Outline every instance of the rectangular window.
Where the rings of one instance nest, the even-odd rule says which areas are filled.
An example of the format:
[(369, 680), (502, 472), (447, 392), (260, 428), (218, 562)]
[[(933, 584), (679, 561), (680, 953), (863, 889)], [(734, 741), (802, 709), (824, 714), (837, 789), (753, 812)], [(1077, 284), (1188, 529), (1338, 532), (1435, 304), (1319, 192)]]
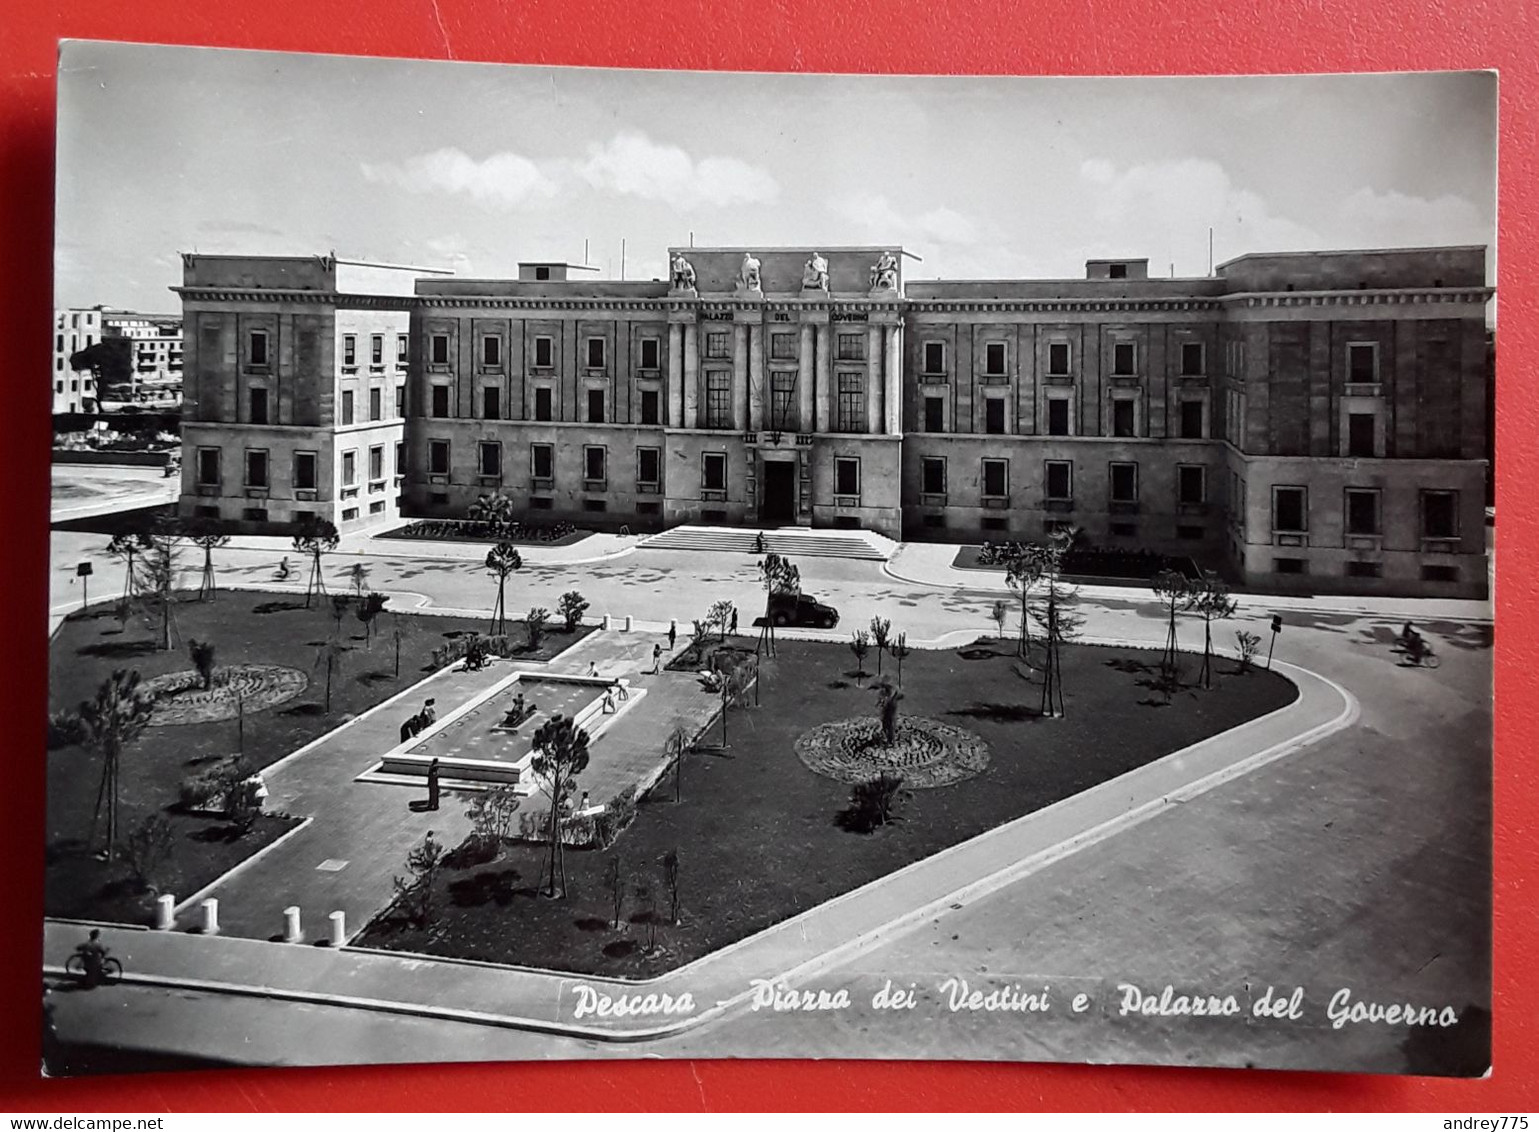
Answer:
[(1184, 342), (1181, 347), (1181, 375), (1186, 376), (1200, 376), (1204, 374), (1205, 360), (1205, 353), (1204, 344), (1200, 342)]
[(315, 491), (317, 486), (317, 454), (313, 452), (296, 452), (294, 456), (293, 475), (295, 489), (303, 491)]
[(1206, 502), (1205, 466), (1197, 465), (1177, 465), (1178, 487), (1178, 502), (1182, 504), (1201, 504)]
[(1129, 462), (1114, 462), (1109, 465), (1109, 498), (1111, 502), (1127, 504), (1138, 502), (1138, 464)]
[(1045, 477), (1045, 498), (1050, 501), (1062, 502), (1072, 500), (1072, 463), (1068, 461), (1044, 461)]
[(501, 418), (501, 411), (500, 398), (501, 390), (499, 386), (486, 386), (481, 389), (482, 397), (482, 418), (489, 420), (497, 420)]
[(586, 344), (587, 364), (588, 368), (603, 368), (606, 364), (605, 358), (606, 354), (606, 339), (599, 337), (589, 337)]
[(985, 432), (989, 434), (1003, 434), (1005, 430), (1005, 399), (1001, 397), (990, 397), (985, 400)]
[(655, 487), (660, 483), (661, 450), (654, 447), (638, 447), (637, 452), (637, 481), (639, 485)]
[(660, 368), (660, 343), (658, 338), (642, 338), (640, 342), (640, 368), (644, 370), (656, 370)]
[(1112, 433), (1114, 437), (1135, 437), (1136, 402), (1130, 398), (1117, 398), (1112, 401)]
[(438, 418), (447, 418), (450, 414), (449, 398), (450, 390), (447, 385), (434, 385), (431, 390), (431, 416)]
[(841, 371), (838, 375), (837, 431), (847, 433), (863, 432), (866, 428), (865, 374), (859, 372)]
[(397, 368), (403, 368), (407, 366), (409, 359), (409, 339), (407, 335), (398, 334), (396, 340), (396, 362)]
[(445, 334), (435, 334), (431, 336), (430, 353), (431, 362), (435, 365), (449, 365), (449, 336)]
[(395, 385), (395, 416), (402, 419), (405, 415), (405, 409), (406, 389), (404, 383)]
[(197, 452), (197, 481), (199, 485), (208, 486), (217, 486), (221, 483), (220, 466), (221, 449), (215, 448), (199, 448)]
[(1458, 493), (1454, 491), (1428, 490), (1421, 492), (1422, 537), (1426, 539), (1456, 539), (1459, 533), (1458, 514)]
[(771, 376), (771, 405), (770, 426), (774, 429), (786, 429), (796, 420), (795, 404), (796, 373), (792, 371), (774, 371)]
[(1377, 352), (1377, 345), (1370, 343), (1348, 344), (1348, 382), (1356, 384), (1370, 384), (1378, 381)]
[(928, 375), (942, 375), (946, 374), (945, 363), (945, 343), (940, 341), (931, 341), (924, 344), (924, 355), (923, 372)]
[(606, 463), (607, 450), (603, 446), (584, 446), (584, 481), (601, 483), (607, 480)]
[(448, 475), (450, 470), (450, 442), (446, 440), (429, 440), (429, 473), (436, 475)]
[(1179, 423), (1180, 437), (1184, 439), (1201, 439), (1205, 437), (1204, 402), (1199, 399), (1185, 399), (1179, 402)]
[(1458, 567), (1450, 565), (1428, 565), (1421, 566), (1421, 580), (1435, 582), (1456, 582), (1460, 579)]
[(1274, 558), (1274, 572), (1280, 574), (1307, 574), (1307, 563), (1304, 558)]
[(1056, 397), (1047, 400), (1048, 418), (1048, 435), (1059, 436), (1065, 436), (1070, 435), (1070, 402), (1068, 398)]
[(249, 363), (254, 366), (265, 366), (269, 364), (268, 347), (268, 335), (266, 331), (255, 330), (250, 332), (249, 339)]
[(730, 428), (733, 424), (730, 402), (730, 374), (724, 371), (709, 371), (706, 378), (706, 428)]
[(404, 475), (407, 469), (406, 446), (404, 441), (396, 441), (394, 451), (394, 469), (395, 475), (400, 476)]
[(587, 394), (587, 417), (588, 423), (605, 423), (605, 391), (601, 389), (588, 389)]
[(382, 399), (383, 393), (382, 388), (374, 387), (369, 390), (369, 420), (376, 421), (383, 419), (383, 403)]
[(1377, 578), (1382, 576), (1382, 563), (1373, 561), (1348, 561), (1345, 565), (1345, 573), (1347, 577)]
[(775, 360), (794, 360), (797, 356), (794, 334), (789, 332), (773, 332), (770, 337), (771, 345), (771, 358)]
[(353, 390), (347, 389), (342, 392), (342, 401), (341, 424), (350, 425), (354, 423), (355, 417), (355, 394)]
[(640, 423), (644, 425), (659, 425), (659, 412), (660, 398), (657, 390), (647, 389), (641, 391), (640, 400)]
[(1346, 512), (1346, 530), (1349, 535), (1375, 536), (1381, 533), (1380, 508), (1380, 492), (1375, 489), (1349, 489), (1345, 492)]
[(534, 340), (534, 367), (539, 368), (551, 368), (553, 364), (553, 339), (549, 336), (536, 336)]
[(938, 433), (944, 431), (944, 422), (945, 418), (944, 407), (944, 398), (939, 396), (926, 396), (924, 400), (924, 431)]
[(1371, 413), (1354, 413), (1348, 413), (1348, 447), (1347, 456), (1352, 457), (1371, 458), (1376, 455), (1376, 415)]
[(1008, 494), (1008, 460), (986, 458), (981, 461), (982, 496), (986, 498), (1005, 498)]
[(706, 333), (706, 358), (721, 359), (729, 357), (728, 344), (728, 333), (723, 331), (715, 331)]
[(482, 363), (484, 367), (493, 368), (501, 366), (501, 338), (495, 335), (484, 335), (482, 341)]
[(1006, 342), (988, 342), (985, 346), (985, 363), (984, 372), (988, 375), (1005, 375), (1007, 359)]
[(1071, 348), (1068, 342), (1054, 342), (1049, 344), (1047, 374), (1054, 376), (1066, 376), (1070, 375), (1071, 357)]
[(268, 405), (268, 391), (264, 388), (253, 388), (249, 390), (250, 410), (250, 424), (269, 424)]
[(858, 496), (860, 492), (860, 461), (856, 458), (835, 458), (834, 464), (835, 480), (834, 494), (842, 496)]
[(548, 387), (539, 387), (534, 390), (534, 420), (547, 422), (553, 420), (553, 390)]
[(346, 333), (343, 337), (343, 352), (342, 363), (345, 368), (356, 368), (357, 363), (356, 350), (356, 335)]
[(383, 335), (376, 334), (371, 336), (370, 348), (371, 366), (383, 366), (384, 356), (384, 340)]
[(858, 333), (842, 333), (837, 335), (837, 359), (842, 361), (865, 360), (865, 336)]
[(368, 458), (369, 464), (369, 478), (372, 482), (384, 479), (384, 445), (374, 445), (369, 448)]
[(268, 486), (268, 454), (266, 450), (246, 450), (246, 471), (245, 484), (249, 487), (264, 488)]
[(946, 462), (944, 457), (927, 456), (921, 459), (921, 491), (925, 494), (945, 494), (947, 489)]
[(713, 491), (726, 491), (726, 453), (702, 453), (702, 489)]
[(501, 469), (502, 465), (501, 456), (502, 451), (500, 442), (479, 442), (478, 451), (479, 455), (478, 466), (480, 475), (486, 477), (500, 477), (502, 473)]
[(536, 479), (553, 479), (554, 448), (552, 444), (538, 443), (531, 445), (531, 476)]
[(342, 485), (351, 486), (356, 484), (356, 450), (347, 450), (342, 453)]
[(1131, 376), (1136, 375), (1136, 344), (1131, 342), (1116, 342), (1113, 347), (1113, 365), (1112, 372), (1114, 376)]
[(1302, 533), (1307, 531), (1307, 489), (1303, 487), (1291, 487), (1275, 486), (1273, 490), (1273, 507), (1272, 528), (1274, 532), (1293, 533)]

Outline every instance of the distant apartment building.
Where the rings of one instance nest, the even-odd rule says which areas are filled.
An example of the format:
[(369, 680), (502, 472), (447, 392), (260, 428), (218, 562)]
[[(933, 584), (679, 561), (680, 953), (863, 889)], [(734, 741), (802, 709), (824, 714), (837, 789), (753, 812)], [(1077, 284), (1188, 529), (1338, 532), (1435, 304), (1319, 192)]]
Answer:
[(409, 309), (415, 280), (435, 274), (430, 269), (371, 264), (328, 257), (247, 257), (184, 255), (183, 304), (184, 345), (182, 515), (220, 519), (254, 531), (320, 517), (344, 530), (398, 519), (405, 395), (409, 354)]
[(71, 368), (71, 358), (77, 353), (99, 342), (102, 337), (102, 308), (66, 308), (56, 312), (54, 331), (52, 380), (53, 386), (52, 413), (66, 413), (95, 412), (97, 407), (95, 380), (90, 370), (77, 371)]
[[(174, 405), (180, 401), (183, 363), (181, 318), (177, 316), (145, 314), (96, 307), (68, 309), (56, 312), (53, 371), (53, 413), (111, 411), (129, 403), (146, 407)], [(91, 369), (73, 370), (70, 360), (81, 351), (113, 339), (127, 340), (128, 369), (123, 381), (110, 389), (100, 389)]]

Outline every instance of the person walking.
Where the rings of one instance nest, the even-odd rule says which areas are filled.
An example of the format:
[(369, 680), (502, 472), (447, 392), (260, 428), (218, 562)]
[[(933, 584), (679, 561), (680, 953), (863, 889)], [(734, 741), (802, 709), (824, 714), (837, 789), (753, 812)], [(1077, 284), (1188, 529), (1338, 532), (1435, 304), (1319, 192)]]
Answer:
[(440, 766), (439, 759), (435, 757), (430, 762), (427, 773), (428, 802), (427, 809), (434, 811), (439, 810), (440, 790)]
[(656, 674), (660, 672), (662, 649), (660, 644), (654, 643), (652, 654), (653, 663), (652, 674)]
[(668, 633), (668, 647), (670, 652), (676, 647), (677, 631), (676, 623), (671, 621)]
[(417, 731), (417, 726), (418, 717), (414, 715), (406, 719), (402, 724), (400, 728), (400, 742), (404, 744), (414, 737)]
[(738, 631), (738, 621), (739, 623), (738, 611), (735, 605), (732, 608), (730, 618), (729, 633), (735, 636)]
[(425, 702), (424, 706), (419, 716), (421, 723), (421, 728), (425, 729), (433, 724), (436, 720), (436, 712), (434, 706), (437, 701), (433, 698), (428, 698)]

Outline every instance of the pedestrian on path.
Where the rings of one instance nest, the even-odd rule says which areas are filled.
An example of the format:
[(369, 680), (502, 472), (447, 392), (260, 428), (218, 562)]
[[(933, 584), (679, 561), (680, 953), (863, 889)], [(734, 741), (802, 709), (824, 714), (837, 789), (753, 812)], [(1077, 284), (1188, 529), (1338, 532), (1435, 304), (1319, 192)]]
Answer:
[(403, 722), (400, 728), (400, 742), (404, 744), (415, 736), (417, 729), (418, 716), (413, 715)]
[(734, 604), (731, 611), (729, 631), (730, 635), (736, 635), (738, 631), (738, 610)]
[(668, 632), (668, 647), (670, 652), (676, 647), (677, 631), (676, 623), (671, 621)]
[(434, 706), (437, 701), (433, 698), (428, 698), (425, 702), (424, 706), (419, 716), (421, 723), (421, 729), (425, 729), (433, 724), (436, 720), (436, 712)]
[(591, 678), (598, 676), (598, 666), (596, 661), (590, 661), (590, 665), (587, 676)]
[(427, 809), (434, 811), (439, 810), (440, 784), (440, 766), (439, 759), (435, 757), (430, 763), (427, 774), (428, 802)]
[(651, 671), (653, 675), (660, 672), (660, 668), (662, 649), (660, 644), (654, 643), (652, 652), (653, 666)]

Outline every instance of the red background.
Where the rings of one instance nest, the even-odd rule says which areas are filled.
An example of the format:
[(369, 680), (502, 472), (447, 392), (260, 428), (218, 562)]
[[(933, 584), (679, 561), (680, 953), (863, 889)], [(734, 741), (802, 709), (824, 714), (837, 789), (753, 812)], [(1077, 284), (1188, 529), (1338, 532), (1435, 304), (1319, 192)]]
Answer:
[[(461, 0), (9, 0), (0, 66), (0, 377), (8, 386), (0, 529), (14, 537), (0, 564), (0, 632), (7, 704), (0, 854), (0, 1018), (0, 1110), (75, 1111), (570, 1108), (598, 1109), (889, 1108), (1431, 1109), (1507, 1113), (1539, 1108), (1532, 1053), (1539, 1027), (1534, 888), (1539, 878), (1528, 830), (1539, 824), (1532, 755), (1537, 730), (1530, 646), (1536, 621), (1531, 580), (1520, 568), (1534, 538), (1535, 508), (1526, 504), (1539, 458), (1534, 418), (1535, 284), (1529, 266), (1539, 260), (1534, 156), (1539, 128), (1539, 8), (1518, 0), (1312, 0), (1308, 3), (1038, 0), (1030, 4), (945, 0), (667, 0), (542, 0), (532, 3)], [(1356, 71), (1498, 68), (1502, 74), (1498, 393), (1499, 506), (1503, 563), (1520, 565), (1502, 576), (1497, 646), (1496, 927), (1494, 1077), (1482, 1082), (1231, 1071), (969, 1063), (615, 1062), (232, 1071), (55, 1081), (37, 1079), (43, 780), (48, 477), (48, 389), (53, 168), (55, 43), (69, 37), (354, 54), (648, 68), (1053, 74)]]

